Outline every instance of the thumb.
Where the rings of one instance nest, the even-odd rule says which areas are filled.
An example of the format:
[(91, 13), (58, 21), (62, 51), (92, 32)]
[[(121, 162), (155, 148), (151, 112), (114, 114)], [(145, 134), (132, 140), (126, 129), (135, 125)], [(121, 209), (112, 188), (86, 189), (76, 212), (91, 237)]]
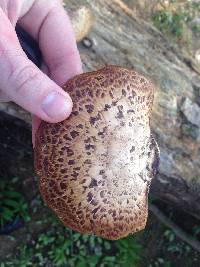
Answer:
[(12, 25), (1, 9), (0, 10), (0, 78), (0, 86), (1, 92), (14, 102), (16, 103), (25, 109), (43, 120), (55, 123), (63, 120), (70, 115), (72, 107), (72, 101), (68, 94), (64, 91), (46, 75), (42, 72), (27, 58), (20, 45), (17, 37)]

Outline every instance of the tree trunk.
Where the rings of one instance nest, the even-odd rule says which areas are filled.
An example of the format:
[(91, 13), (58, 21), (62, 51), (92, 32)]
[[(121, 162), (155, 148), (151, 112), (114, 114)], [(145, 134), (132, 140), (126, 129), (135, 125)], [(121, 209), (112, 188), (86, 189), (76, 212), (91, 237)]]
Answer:
[[(161, 33), (149, 24), (134, 16), (134, 12), (119, 5), (118, 0), (114, 0), (110, 1), (106, 0), (99, 1), (87, 0), (73, 0), (68, 2), (67, 7), (76, 6), (82, 4), (86, 4), (91, 8), (93, 15), (93, 25), (92, 30), (88, 37), (93, 47), (87, 46), (86, 40), (79, 44), (79, 48), (84, 66), (84, 71), (94, 70), (108, 64), (114, 64), (123, 66), (134, 69), (151, 79), (157, 87), (151, 123), (152, 129), (160, 148), (160, 163), (159, 172), (152, 184), (151, 189), (152, 193), (163, 200), (174, 204), (197, 217), (200, 218), (200, 206), (198, 202), (200, 199), (200, 108), (197, 103), (200, 95), (200, 68), (188, 57), (179, 53), (165, 38)], [(1, 103), (0, 106), (1, 110), (30, 122), (30, 116), (15, 105), (10, 103), (9, 104)]]

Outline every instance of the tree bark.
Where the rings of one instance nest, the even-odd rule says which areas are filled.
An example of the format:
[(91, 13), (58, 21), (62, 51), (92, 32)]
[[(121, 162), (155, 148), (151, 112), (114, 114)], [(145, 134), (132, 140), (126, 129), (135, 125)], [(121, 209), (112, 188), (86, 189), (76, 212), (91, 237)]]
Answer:
[[(86, 41), (79, 43), (79, 48), (84, 67), (84, 71), (94, 70), (108, 64), (115, 64), (134, 69), (152, 80), (157, 88), (155, 96), (151, 125), (152, 129), (160, 148), (160, 163), (159, 172), (152, 184), (151, 191), (156, 197), (175, 205), (199, 218), (200, 218), (200, 206), (198, 203), (200, 197), (200, 108), (198, 102), (200, 94), (200, 68), (189, 56), (181, 54), (160, 32), (151, 25), (141, 19), (134, 16), (134, 12), (126, 10), (119, 5), (117, 0), (108, 1), (108, 0), (97, 1), (89, 0), (72, 0), (67, 2), (67, 8), (85, 4), (91, 8), (93, 15), (93, 23), (92, 30), (88, 37), (93, 47), (88, 46)], [(30, 116), (15, 105), (10, 103), (9, 104), (1, 103), (0, 110), (17, 117), (30, 122)]]

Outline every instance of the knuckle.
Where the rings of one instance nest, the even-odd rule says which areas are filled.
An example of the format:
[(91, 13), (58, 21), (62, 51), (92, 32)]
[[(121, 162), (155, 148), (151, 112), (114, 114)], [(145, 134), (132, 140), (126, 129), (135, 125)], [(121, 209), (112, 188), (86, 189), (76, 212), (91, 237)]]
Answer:
[(39, 74), (39, 73), (35, 67), (30, 64), (31, 65), (26, 65), (21, 68), (16, 70), (11, 73), (11, 77), (10, 78), (12, 82), (14, 91), (15, 91), (15, 94), (19, 95), (26, 95), (29, 90), (31, 87), (31, 85), (36, 78)]
[(57, 71), (60, 67), (61, 69), (61, 66), (63, 66), (65, 62), (65, 58), (62, 56), (56, 56), (58, 57), (53, 57), (49, 60), (48, 65), (49, 68), (51, 72)]
[(64, 69), (67, 67), (69, 61), (73, 60), (76, 56), (77, 54), (77, 50), (75, 49), (71, 49), (67, 51), (66, 52), (55, 56), (55, 55), (48, 59), (48, 68), (50, 72), (51, 75)]

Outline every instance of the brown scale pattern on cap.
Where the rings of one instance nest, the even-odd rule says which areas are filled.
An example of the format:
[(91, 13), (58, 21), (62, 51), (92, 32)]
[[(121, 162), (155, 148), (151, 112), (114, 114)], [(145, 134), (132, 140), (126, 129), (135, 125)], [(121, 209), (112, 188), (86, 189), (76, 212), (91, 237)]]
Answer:
[(44, 200), (66, 226), (83, 233), (91, 233), (109, 239), (119, 239), (144, 228), (147, 220), (148, 206), (147, 200), (150, 183), (157, 169), (159, 154), (157, 145), (150, 133), (149, 120), (153, 103), (154, 87), (148, 80), (134, 71), (115, 66), (108, 66), (98, 71), (82, 74), (68, 81), (64, 88), (71, 96), (74, 104), (73, 111), (70, 117), (61, 123), (53, 124), (42, 122), (36, 134), (35, 155), (35, 168), (40, 180), (40, 190)]

